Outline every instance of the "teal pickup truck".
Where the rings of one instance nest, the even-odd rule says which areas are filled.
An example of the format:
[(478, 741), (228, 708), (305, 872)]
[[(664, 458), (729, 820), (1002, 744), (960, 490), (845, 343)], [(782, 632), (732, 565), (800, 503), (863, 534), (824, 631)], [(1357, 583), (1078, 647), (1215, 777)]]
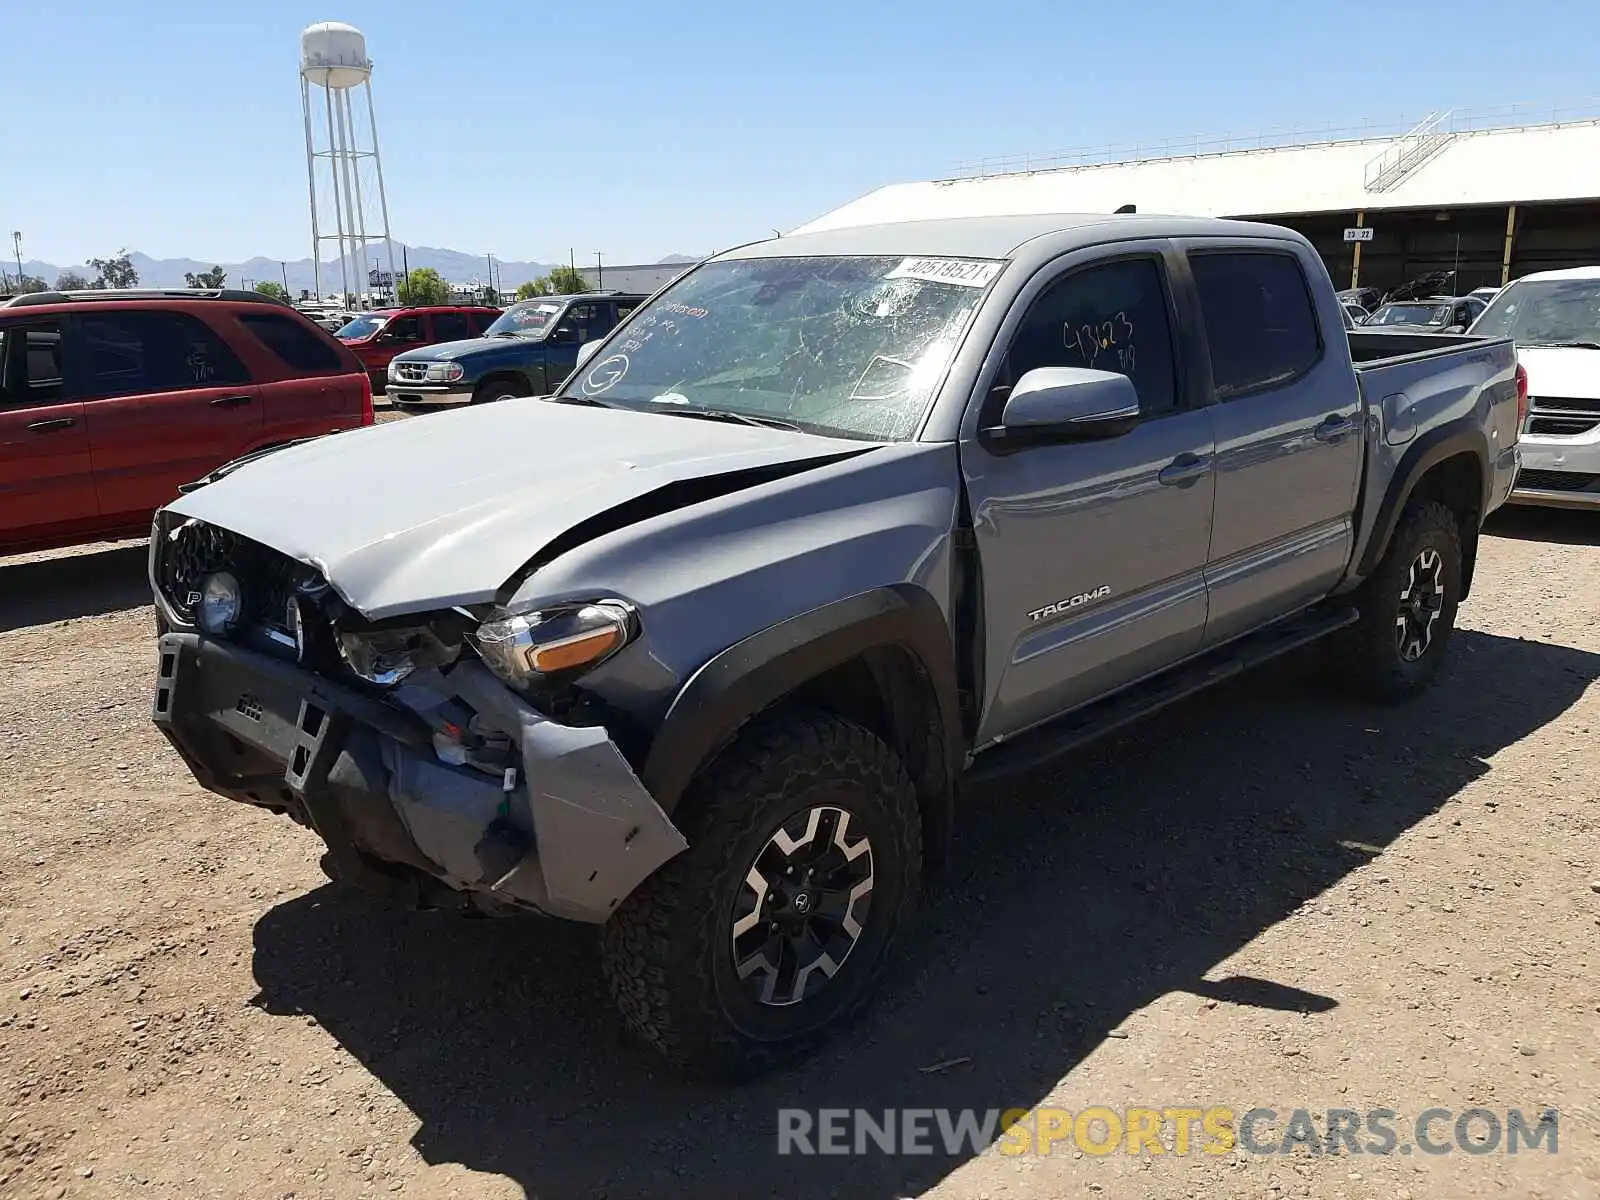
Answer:
[(646, 298), (642, 295), (612, 292), (529, 299), (507, 308), (479, 337), (419, 347), (395, 356), (389, 364), (385, 392), (395, 407), (450, 406), (490, 402), (512, 396), (546, 395), (555, 391), (576, 366), (581, 345), (602, 338)]

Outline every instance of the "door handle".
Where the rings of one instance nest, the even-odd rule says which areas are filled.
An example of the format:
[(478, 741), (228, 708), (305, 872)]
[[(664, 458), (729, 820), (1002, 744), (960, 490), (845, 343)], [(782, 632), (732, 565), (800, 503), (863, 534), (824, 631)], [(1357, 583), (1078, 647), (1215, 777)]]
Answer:
[(250, 403), (253, 398), (250, 394), (236, 394), (212, 399), (208, 402), (211, 407), (230, 407)]
[(76, 425), (76, 418), (68, 417), (44, 420), (28, 424), (24, 427), (30, 432), (46, 432), (70, 428)]
[(1157, 474), (1158, 482), (1164, 486), (1188, 486), (1210, 471), (1211, 467), (1211, 460), (1209, 456), (1198, 456), (1187, 452), (1180, 455)]
[(1313, 435), (1319, 441), (1331, 444), (1336, 444), (1354, 431), (1355, 426), (1349, 419), (1340, 415), (1330, 415), (1314, 428)]

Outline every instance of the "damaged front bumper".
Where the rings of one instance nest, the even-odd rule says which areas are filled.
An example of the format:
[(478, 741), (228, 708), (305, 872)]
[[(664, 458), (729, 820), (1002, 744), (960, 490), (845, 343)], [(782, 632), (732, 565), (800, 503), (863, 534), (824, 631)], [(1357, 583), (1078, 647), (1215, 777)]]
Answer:
[(522, 907), (582, 922), (603, 923), (633, 888), (688, 845), (602, 728), (566, 726), (548, 719), (514, 695), (479, 663), (464, 660), (429, 686), (470, 706), (483, 724), (508, 736), (522, 764), (500, 778), (440, 760), (426, 722), (397, 705), (248, 649), (189, 632), (162, 636), (152, 717), (204, 787), (224, 797), (286, 813), (313, 828), (328, 845), (331, 874), (431, 902), (457, 897), (463, 905), (487, 909)]

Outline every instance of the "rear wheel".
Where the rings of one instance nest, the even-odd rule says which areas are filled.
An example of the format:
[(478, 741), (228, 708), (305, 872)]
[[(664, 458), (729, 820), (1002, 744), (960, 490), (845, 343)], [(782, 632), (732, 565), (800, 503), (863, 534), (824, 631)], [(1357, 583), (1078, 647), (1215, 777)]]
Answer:
[(921, 832), (916, 793), (899, 757), (865, 728), (837, 716), (807, 713), (762, 723), (746, 732), (709, 768), (678, 811), (690, 847), (632, 894), (602, 931), (602, 964), (614, 997), (631, 1028), (682, 1071), (722, 1078), (746, 1077), (798, 1056), (858, 1011), (874, 989), (899, 935), (912, 918), (920, 889)]
[(481, 385), (475, 390), (471, 403), (475, 404), (490, 403), (511, 397), (528, 394), (527, 390), (508, 380), (492, 380)]
[(1456, 514), (1439, 502), (1422, 502), (1406, 509), (1386, 554), (1355, 597), (1361, 619), (1332, 642), (1336, 663), (1348, 682), (1368, 698), (1390, 701), (1408, 698), (1428, 685), (1442, 665), (1453, 629), (1463, 578), (1460, 530)]

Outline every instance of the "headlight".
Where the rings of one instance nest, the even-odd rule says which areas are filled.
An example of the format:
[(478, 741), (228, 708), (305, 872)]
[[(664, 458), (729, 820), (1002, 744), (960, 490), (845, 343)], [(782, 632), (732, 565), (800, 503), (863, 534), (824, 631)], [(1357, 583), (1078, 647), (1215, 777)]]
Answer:
[(387, 368), (387, 378), (392, 381), (398, 380), (398, 359), (391, 359)]
[(464, 369), (458, 362), (430, 364), (426, 371), (426, 379), (430, 382), (452, 382), (460, 380), (464, 374)]
[(242, 609), (242, 595), (238, 581), (230, 572), (216, 572), (205, 577), (200, 588), (200, 597), (195, 607), (195, 619), (200, 628), (209, 634), (224, 635), (232, 633), (237, 626)]
[(419, 668), (448, 665), (458, 656), (461, 648), (459, 640), (452, 640), (429, 624), (390, 629), (352, 631), (339, 630), (336, 640), (340, 657), (356, 676), (381, 686), (390, 686), (398, 683)]
[(637, 630), (632, 608), (621, 600), (603, 600), (591, 604), (511, 615), (482, 623), (470, 637), (486, 665), (503, 681), (513, 686), (524, 687), (547, 677), (570, 677), (597, 666), (625, 646)]

